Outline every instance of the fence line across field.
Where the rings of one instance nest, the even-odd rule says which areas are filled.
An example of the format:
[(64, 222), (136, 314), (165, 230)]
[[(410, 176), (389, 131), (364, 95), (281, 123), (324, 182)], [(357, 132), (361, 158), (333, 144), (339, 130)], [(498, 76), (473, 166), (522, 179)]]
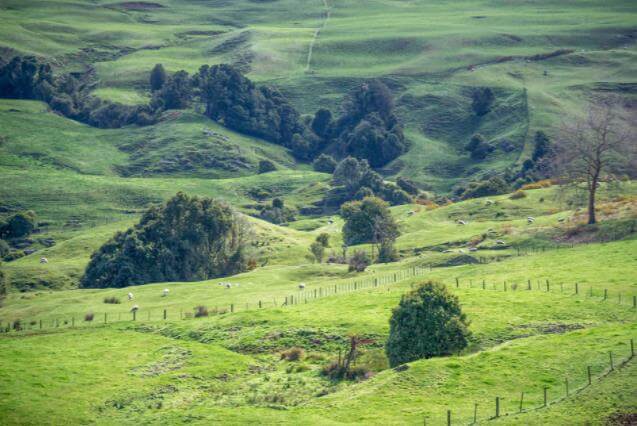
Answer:
[[(213, 306), (207, 306), (208, 314), (217, 315), (249, 310), (291, 306), (308, 303), (322, 298), (347, 294), (358, 291), (379, 288), (423, 275), (432, 270), (431, 266), (415, 266), (384, 275), (317, 287), (300, 289), (286, 296), (271, 296), (268, 300), (264, 298), (251, 302), (235, 303)], [(166, 321), (196, 317), (190, 310), (151, 309), (122, 312), (91, 313), (68, 315), (58, 318), (0, 321), (0, 331), (4, 332), (50, 328), (86, 326), (125, 321), (151, 320)], [(618, 292), (610, 292), (606, 289), (595, 289), (590, 285), (586, 288), (577, 282), (570, 284), (556, 283), (548, 279), (527, 279), (525, 283), (520, 280), (500, 282), (457, 277), (450, 283), (445, 283), (451, 288), (463, 288), (499, 291), (533, 291), (569, 293), (574, 296), (580, 295), (591, 298), (599, 297), (599, 302), (608, 301), (637, 309), (637, 296)]]

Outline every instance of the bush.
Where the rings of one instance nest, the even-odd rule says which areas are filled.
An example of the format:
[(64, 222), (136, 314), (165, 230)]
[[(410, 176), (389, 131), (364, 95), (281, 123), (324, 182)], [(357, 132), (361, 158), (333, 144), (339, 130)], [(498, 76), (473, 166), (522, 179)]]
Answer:
[(15, 319), (12, 324), (12, 328), (16, 331), (18, 331), (22, 330), (22, 324), (20, 319)]
[(13, 215), (0, 227), (0, 237), (9, 239), (25, 237), (32, 233), (36, 225), (36, 217), (34, 211), (26, 211), (24, 212), (20, 212)]
[(365, 251), (360, 250), (355, 252), (349, 261), (349, 271), (364, 272), (367, 267), (371, 264), (371, 260)]
[(8, 243), (5, 241), (0, 239), (0, 258), (3, 258), (8, 255), (10, 251), (10, 247)]
[(398, 177), (396, 181), (398, 187), (407, 193), (413, 195), (417, 195), (419, 192), (419, 190), (415, 183), (415, 182), (408, 178), (402, 177)]
[(298, 361), (302, 359), (304, 357), (305, 353), (303, 349), (299, 347), (293, 347), (281, 353), (281, 357), (282, 361), (283, 359), (287, 361)]
[(467, 339), (470, 333), (468, 329), (469, 323), (462, 311), (457, 297), (449, 293), (444, 285), (428, 282), (403, 296), (398, 306), (393, 310), (390, 325), (389, 337), (386, 344), (386, 352), (391, 367), (419, 359), (442, 355), (447, 355), (458, 351), (467, 346)]
[(249, 227), (227, 204), (208, 198), (190, 197), (182, 193), (178, 194), (162, 206), (151, 208), (143, 214), (138, 224), (124, 232), (118, 233), (93, 254), (80, 283), (82, 288), (124, 287), (152, 282), (181, 281), (196, 281), (234, 274), (246, 270), (247, 262), (245, 252)]
[(481, 88), (474, 90), (472, 97), (473, 99), (472, 108), (477, 116), (482, 116), (490, 112), (495, 97), (492, 90), (488, 88)]
[(275, 165), (272, 161), (268, 160), (260, 160), (258, 164), (258, 173), (261, 174), (271, 172), (276, 170), (276, 166)]
[(523, 190), (531, 190), (536, 189), (547, 188), (552, 186), (552, 181), (549, 179), (545, 179), (539, 181), (526, 184), (522, 185), (521, 188)]
[(329, 243), (329, 239), (330, 237), (328, 233), (321, 233), (316, 237), (316, 241), (320, 243), (323, 247), (327, 248), (330, 246)]
[(394, 241), (399, 234), (398, 226), (391, 215), (387, 203), (381, 199), (374, 197), (367, 197), (360, 201), (355, 201), (344, 204), (341, 208), (341, 216), (346, 220), (342, 230), (345, 243), (349, 245), (364, 243), (390, 241)]
[(194, 308), (194, 316), (195, 318), (204, 317), (208, 317), (209, 315), (208, 307), (201, 305)]
[(120, 304), (121, 302), (119, 298), (112, 296), (110, 297), (105, 297), (103, 301), (106, 304)]
[(508, 192), (510, 188), (506, 182), (500, 176), (495, 176), (485, 181), (472, 183), (462, 192), (461, 198), (464, 199), (503, 194)]
[(511, 194), (509, 198), (514, 200), (521, 199), (526, 197), (526, 193), (525, 192), (521, 190), (518, 190)]
[(324, 256), (325, 251), (325, 247), (319, 242), (318, 241), (314, 241), (311, 245), (310, 247), (310, 251), (312, 255), (314, 260), (318, 263), (322, 263)]
[(337, 163), (333, 157), (325, 154), (321, 154), (320, 156), (316, 158), (312, 164), (315, 171), (319, 172), (328, 173), (333, 173), (337, 165)]
[(86, 322), (90, 322), (94, 320), (94, 314), (93, 312), (89, 312), (85, 314), (84, 319)]

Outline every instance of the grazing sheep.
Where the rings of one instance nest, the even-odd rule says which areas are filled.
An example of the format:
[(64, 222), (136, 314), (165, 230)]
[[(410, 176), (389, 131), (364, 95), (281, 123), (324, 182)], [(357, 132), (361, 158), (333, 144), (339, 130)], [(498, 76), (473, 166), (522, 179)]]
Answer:
[(469, 248), (470, 253), (471, 252), (474, 252), (478, 250), (476, 247), (473, 247)]
[(130, 312), (136, 312), (139, 308), (139, 307), (137, 304), (135, 305), (131, 308)]
[(560, 218), (559, 217), (558, 222), (560, 222), (560, 223), (565, 221), (565, 218)]
[(163, 297), (164, 297), (168, 296), (169, 292), (169, 289), (165, 288), (163, 291)]
[(535, 220), (536, 219), (530, 216), (528, 217), (527, 218), (527, 223), (530, 224), (534, 223)]
[(496, 240), (496, 244), (500, 245), (504, 245), (506, 243), (502, 240)]
[(133, 295), (130, 291), (128, 294), (128, 299), (129, 301), (133, 300)]
[(411, 216), (415, 214), (415, 211), (410, 211), (406, 214), (409, 216)]
[(298, 287), (299, 287), (299, 290), (304, 290), (306, 286), (305, 283), (300, 283)]
[(443, 253), (450, 253), (453, 251), (448, 249), (446, 250), (444, 250)]
[(45, 257), (41, 257), (40, 259), (40, 263), (43, 264), (48, 264), (48, 259)]
[(230, 289), (232, 286), (232, 284), (230, 283), (225, 283), (225, 287), (228, 289)]
[(465, 250), (463, 249), (459, 249), (459, 251), (457, 252), (461, 253), (465, 253)]
[(458, 219), (457, 224), (461, 225), (465, 225), (468, 223), (463, 220), (459, 220)]
[(329, 219), (328, 222), (328, 224), (332, 224), (335, 222), (331, 219)]
[(488, 206), (493, 204), (493, 201), (491, 200), (486, 200), (485, 204)]

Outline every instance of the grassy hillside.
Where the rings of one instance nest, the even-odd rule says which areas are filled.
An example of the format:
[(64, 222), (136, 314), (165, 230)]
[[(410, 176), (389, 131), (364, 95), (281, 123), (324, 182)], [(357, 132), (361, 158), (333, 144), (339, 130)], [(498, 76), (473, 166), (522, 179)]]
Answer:
[[(147, 76), (154, 63), (163, 63), (170, 72), (184, 69), (192, 73), (202, 64), (233, 63), (249, 73), (251, 78), (279, 86), (304, 113), (312, 113), (321, 105), (337, 111), (341, 99), (348, 90), (368, 78), (380, 77), (393, 89), (412, 149), (387, 167), (386, 173), (415, 177), (422, 185), (446, 192), (456, 183), (469, 180), (488, 170), (499, 170), (528, 158), (532, 136), (537, 129), (552, 134), (565, 114), (576, 115), (582, 111), (583, 101), (598, 93), (615, 93), (633, 100), (634, 96), (636, 5), (627, 1), (537, 2), (521, 5), (500, 1), (401, 2), (382, 0), (368, 2), (320, 0), (298, 4), (298, 0), (213, 2), (167, 1), (158, 2), (99, 2), (95, 5), (78, 2), (4, 2), (0, 43), (7, 53), (37, 54), (53, 60), (63, 69), (82, 69), (91, 64), (97, 72), (99, 96), (128, 103), (144, 102), (148, 97)], [(461, 148), (476, 131), (496, 144), (507, 142), (507, 150), (499, 149), (485, 161), (474, 163)], [(480, 119), (472, 113), (469, 96), (473, 87), (493, 87), (497, 100), (493, 111)], [(153, 158), (144, 158), (134, 171), (139, 172)]]

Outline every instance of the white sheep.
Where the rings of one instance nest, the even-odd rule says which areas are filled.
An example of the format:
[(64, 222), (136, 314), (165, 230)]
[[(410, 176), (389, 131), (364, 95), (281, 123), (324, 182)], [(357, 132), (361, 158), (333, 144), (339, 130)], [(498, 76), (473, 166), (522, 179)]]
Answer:
[(457, 252), (461, 253), (465, 253), (464, 249), (459, 249), (459, 251)]
[(410, 211), (407, 213), (409, 217), (410, 216), (411, 216), (415, 214), (415, 211)]
[(133, 300), (133, 296), (132, 292), (129, 292), (128, 295), (128, 299), (129, 301)]
[(137, 304), (133, 306), (130, 311), (133, 312), (137, 312), (135, 311), (139, 310), (139, 306)]
[(502, 240), (496, 240), (496, 244), (500, 245), (504, 245), (506, 243)]
[(465, 225), (468, 223), (463, 220), (459, 220), (456, 222), (460, 225)]
[(299, 287), (299, 290), (304, 290), (306, 286), (305, 283), (300, 283), (298, 287)]
[(485, 204), (488, 206), (493, 204), (493, 201), (491, 200), (486, 200)]
[(444, 250), (443, 253), (450, 253), (453, 251), (448, 249), (446, 250)]
[(41, 257), (40, 259), (40, 263), (43, 264), (48, 264), (48, 259), (45, 257)]
[(164, 297), (168, 296), (169, 292), (169, 289), (165, 288), (163, 291), (163, 297)]
[(473, 247), (469, 248), (470, 253), (471, 252), (474, 252), (478, 250), (476, 247)]
[(225, 286), (228, 290), (229, 289), (232, 287), (232, 284), (230, 283), (226, 283)]
[(560, 223), (565, 221), (565, 218), (560, 218), (559, 217), (558, 222), (560, 222)]

